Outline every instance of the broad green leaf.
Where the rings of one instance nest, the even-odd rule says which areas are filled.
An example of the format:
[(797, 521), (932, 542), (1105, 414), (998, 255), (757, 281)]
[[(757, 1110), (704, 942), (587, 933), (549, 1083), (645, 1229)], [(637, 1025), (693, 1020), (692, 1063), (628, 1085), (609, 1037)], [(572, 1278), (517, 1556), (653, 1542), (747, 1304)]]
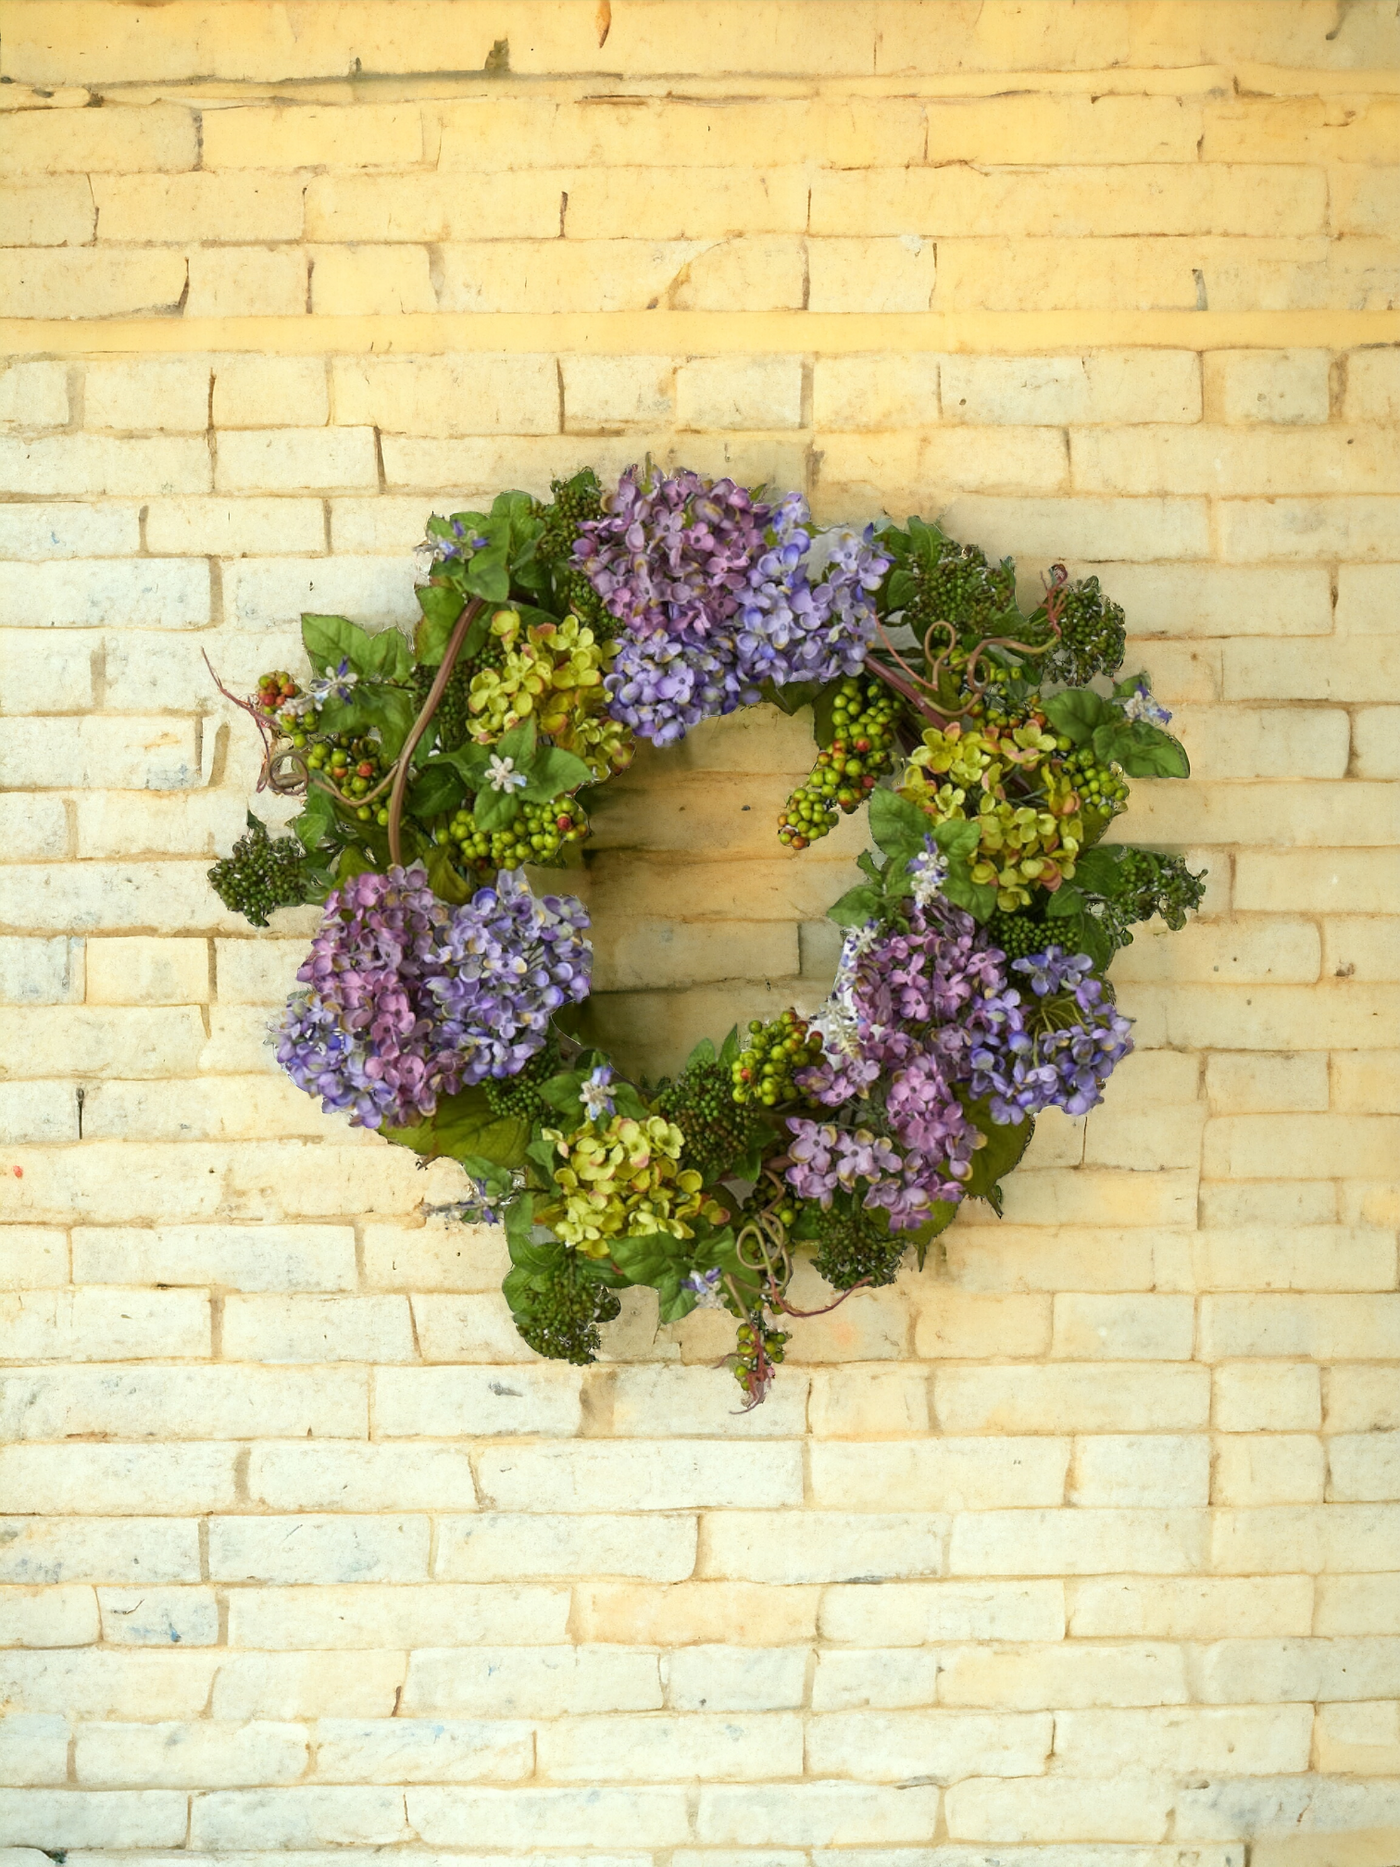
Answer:
[(384, 754), (390, 760), (396, 758), (419, 712), (419, 703), (415, 696), (405, 689), (378, 685), (366, 685), (357, 689), (360, 711), (366, 723), (378, 727)]
[(1120, 721), (1122, 716), (1118, 708), (1091, 690), (1073, 689), (1049, 697), (1043, 703), (1045, 713), (1057, 731), (1076, 745), (1087, 743), (1098, 727)]
[(835, 703), (841, 691), (843, 681), (836, 679), (823, 685), (812, 701), (814, 738), (819, 747), (829, 747), (835, 738), (834, 711)]
[(738, 1058), (741, 1048), (739, 1029), (736, 1023), (725, 1037), (721, 1046), (718, 1060), (723, 1065), (732, 1065)]
[(763, 684), (763, 698), (791, 717), (800, 711), (802, 707), (813, 704), (823, 690), (820, 682), (797, 682), (777, 684), (770, 681)]
[(547, 1185), (552, 1182), (554, 1169), (560, 1160), (556, 1144), (541, 1133), (533, 1137), (526, 1150), (527, 1160), (539, 1170), (543, 1182)]
[(632, 1084), (620, 1079), (616, 1079), (609, 1087), (617, 1115), (639, 1121), (646, 1121), (651, 1113)]
[(1169, 734), (1145, 721), (1121, 722), (1116, 725), (1099, 727), (1093, 734), (1093, 748), (1098, 758), (1119, 763), (1129, 777), (1187, 778), (1190, 774), (1189, 758), (1180, 743)]
[(869, 817), (872, 836), (877, 846), (895, 860), (907, 860), (924, 847), (926, 838), (933, 831), (930, 819), (919, 806), (892, 789), (880, 787), (871, 793), (869, 801)]
[(366, 632), (348, 619), (339, 616), (302, 613), (302, 637), (306, 653), (314, 669), (322, 673), (335, 671), (342, 660), (347, 660), (351, 668), (360, 674), (367, 673), (371, 639)]
[(354, 842), (346, 845), (342, 850), (335, 866), (336, 879), (341, 883), (360, 874), (377, 872), (375, 863), (370, 860), (364, 849)]
[(836, 901), (827, 911), (827, 917), (840, 926), (860, 927), (878, 915), (884, 900), (883, 890), (868, 882), (851, 889)]
[(716, 1051), (713, 1041), (705, 1036), (694, 1047), (688, 1057), (684, 1066), (687, 1071), (716, 1061)]
[(1050, 896), (1046, 909), (1046, 917), (1052, 919), (1060, 919), (1080, 915), (1085, 905), (1085, 896), (1079, 888), (1069, 884), (1063, 884)]
[(429, 886), (439, 899), (458, 905), (470, 900), (471, 890), (453, 865), (446, 849), (438, 845), (433, 845), (427, 854), (425, 864)]
[(539, 748), (529, 766), (529, 781), (521, 795), (530, 801), (546, 802), (591, 782), (593, 777), (591, 769), (583, 760), (559, 748), (547, 746)]
[(511, 534), (509, 520), (492, 518), (484, 529), (489, 541), (486, 547), (477, 551), (466, 562), (462, 572), (462, 584), (472, 594), (490, 603), (503, 603), (508, 600), (510, 587), (509, 566)]
[(524, 1166), (530, 1135), (530, 1122), (521, 1116), (497, 1116), (491, 1108), (484, 1088), (478, 1085), (441, 1099), (433, 1116), (428, 1121), (406, 1128), (383, 1131), (389, 1138), (409, 1147), (429, 1159), (447, 1157), (462, 1160), (475, 1155), (506, 1169)]
[(959, 1208), (957, 1203), (946, 1201), (935, 1201), (930, 1209), (930, 1218), (910, 1235), (910, 1240), (916, 1249), (918, 1269), (923, 1269), (928, 1246), (946, 1229), (957, 1215)]
[(420, 818), (429, 819), (454, 808), (465, 794), (465, 786), (460, 772), (454, 764), (444, 759), (435, 759), (421, 767), (407, 791), (407, 807)]
[(519, 793), (506, 789), (498, 791), (487, 786), (477, 791), (471, 811), (479, 828), (484, 831), (489, 832), (508, 827), (515, 819), (519, 811)]
[(1076, 885), (1091, 894), (1112, 895), (1116, 884), (1119, 859), (1117, 846), (1083, 852), (1076, 858), (1075, 869)]
[(870, 880), (878, 885), (883, 886), (884, 880), (888, 872), (888, 863), (883, 869), (878, 865), (872, 852), (866, 849), (857, 858), (857, 866)]
[(488, 749), (488, 760), (491, 755), (512, 759), (516, 771), (526, 771), (535, 757), (537, 739), (535, 722), (532, 716), (528, 717), (508, 731), (493, 745)]
[(971, 1176), (965, 1183), (968, 1196), (986, 1199), (1001, 1216), (1000, 1180), (1019, 1163), (1034, 1133), (1034, 1121), (1028, 1116), (1018, 1123), (999, 1124), (992, 1118), (989, 1099), (982, 1098), (963, 1102), (967, 1115), (985, 1137), (985, 1144), (973, 1154)]
[(414, 655), (416, 660), (426, 666), (437, 667), (442, 661), (448, 641), (464, 605), (465, 598), (459, 589), (442, 581), (434, 581), (416, 587), (415, 593), (423, 614), (415, 634)]
[(326, 792), (309, 786), (302, 811), (289, 826), (307, 851), (314, 851), (333, 834), (336, 822), (334, 805)]
[(963, 819), (951, 819), (937, 825), (932, 832), (937, 846), (946, 857), (969, 862), (976, 854), (980, 846), (981, 832), (978, 822)]
[(366, 674), (377, 680), (394, 681), (408, 681), (412, 671), (412, 658), (408, 641), (396, 627), (391, 627), (369, 636), (366, 654)]

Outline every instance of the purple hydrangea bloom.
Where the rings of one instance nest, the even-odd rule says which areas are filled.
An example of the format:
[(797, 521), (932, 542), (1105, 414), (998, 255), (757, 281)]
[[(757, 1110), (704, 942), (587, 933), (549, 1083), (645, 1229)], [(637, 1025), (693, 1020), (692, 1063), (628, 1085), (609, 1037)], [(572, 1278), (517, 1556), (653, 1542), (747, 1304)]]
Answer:
[(323, 924), (297, 977), (305, 989), (291, 995), (278, 1031), (277, 1059), (298, 1086), (321, 1099), (326, 1112), (348, 1112), (353, 1124), (373, 1128), (410, 1125), (434, 1114), (438, 1098), (491, 1077), (513, 1076), (545, 1042), (551, 1013), (588, 995), (591, 965), (587, 913), (574, 897), (533, 897), (521, 872), (503, 874), (466, 904), (453, 907), (432, 894), (422, 865), (353, 877), (328, 898)]
[(605, 682), (610, 712), (640, 736), (664, 745), (680, 738), (697, 722), (757, 701), (763, 682), (825, 681), (860, 669), (877, 625), (871, 597), (889, 563), (875, 547), (873, 529), (814, 534), (806, 501), (794, 492), (773, 508), (726, 478), (713, 482), (687, 470), (670, 475), (631, 469), (624, 475), (602, 518), (585, 523), (574, 548), (575, 560), (621, 627), (616, 661)]
[(1117, 1063), (1133, 1048), (1130, 1023), (1107, 997), (1102, 982), (1092, 975), (1090, 958), (1054, 947), (1015, 962), (1014, 969), (1029, 976), (1030, 998), (1011, 988), (989, 1004), (984, 1028), (971, 1054), (973, 1095), (989, 1096), (993, 1118), (1000, 1123), (1017, 1122), (1053, 1105), (1073, 1116), (1082, 1116), (1102, 1101), (1102, 1088)]

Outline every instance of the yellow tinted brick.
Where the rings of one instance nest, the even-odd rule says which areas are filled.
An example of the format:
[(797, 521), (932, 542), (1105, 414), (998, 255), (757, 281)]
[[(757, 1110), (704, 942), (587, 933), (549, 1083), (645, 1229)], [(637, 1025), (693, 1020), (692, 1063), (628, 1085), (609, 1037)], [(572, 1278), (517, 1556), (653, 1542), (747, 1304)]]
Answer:
[(157, 233), (167, 244), (185, 241), (226, 244), (297, 240), (303, 232), (302, 184), (299, 178), (270, 173), (218, 174), (201, 171), (176, 175), (94, 175), (92, 183), (100, 240), (140, 242)]
[(208, 112), (204, 124), (203, 165), (210, 170), (321, 167), (333, 165), (354, 168), (387, 167), (401, 168), (421, 162), (423, 153), (420, 113), (415, 105), (361, 105), (351, 109), (289, 103), (269, 106), (241, 106)]

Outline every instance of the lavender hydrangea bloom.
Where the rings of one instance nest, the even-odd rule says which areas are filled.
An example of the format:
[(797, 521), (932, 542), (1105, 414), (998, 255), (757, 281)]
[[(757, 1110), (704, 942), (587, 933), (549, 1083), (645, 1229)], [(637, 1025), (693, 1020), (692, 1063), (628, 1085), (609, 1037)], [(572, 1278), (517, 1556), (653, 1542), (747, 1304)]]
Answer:
[(697, 722), (757, 701), (763, 682), (822, 681), (859, 670), (875, 631), (872, 595), (889, 563), (874, 546), (873, 528), (814, 535), (806, 501), (796, 492), (770, 507), (727, 478), (713, 482), (687, 471), (669, 475), (628, 469), (602, 518), (584, 524), (573, 554), (609, 611), (622, 625), (616, 661), (604, 684), (611, 714), (641, 736), (662, 745), (679, 739)]
[(1130, 1023), (1105, 996), (1103, 982), (1092, 976), (1090, 959), (1052, 946), (1043, 952), (1014, 962), (1014, 969), (1028, 975), (1030, 1002), (1017, 990), (1008, 990), (989, 1005), (984, 1032), (972, 1052), (972, 1094), (989, 1096), (993, 1118), (1000, 1123), (1017, 1122), (1053, 1105), (1073, 1116), (1083, 1115), (1102, 1101), (1102, 1088), (1117, 1063), (1133, 1048)]
[(321, 1099), (325, 1112), (347, 1112), (353, 1124), (372, 1128), (410, 1125), (434, 1114), (438, 1098), (487, 1079), (511, 1076), (544, 1044), (551, 1012), (588, 995), (591, 965), (587, 914), (577, 899), (532, 896), (521, 872), (505, 873), (463, 905), (452, 907), (432, 894), (422, 865), (356, 876), (329, 897), (321, 928), (297, 977), (305, 989), (291, 996), (278, 1031), (277, 1059), (298, 1086)]

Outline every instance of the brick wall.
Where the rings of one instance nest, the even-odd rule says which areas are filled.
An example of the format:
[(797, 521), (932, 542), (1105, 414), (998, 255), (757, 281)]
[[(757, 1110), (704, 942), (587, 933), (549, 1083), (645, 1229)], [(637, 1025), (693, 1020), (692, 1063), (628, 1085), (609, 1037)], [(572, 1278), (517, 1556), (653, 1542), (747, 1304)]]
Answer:
[[(1400, 29), (1390, 0), (612, 0), (560, 0), (7, 0), (0, 8), (0, 785), (0, 1433), (0, 1844), (111, 1863), (394, 1860), (624, 1867), (1346, 1867), (1400, 1860), (1400, 1296), (1397, 1292), (1396, 606), (1400, 591)], [(304, 606), (386, 623), (413, 615), (411, 549), (433, 507), (592, 461), (611, 471), (644, 453), (806, 490), (824, 517), (920, 511), (1036, 573), (1054, 557), (1104, 577), (1192, 751), (1193, 785), (1135, 785), (1132, 832), (1209, 864), (1207, 912), (1181, 936), (1142, 935), (1116, 968), (1140, 1046), (1088, 1123), (1045, 1120), (1001, 1222), (961, 1218), (926, 1271), (799, 1329), (772, 1400), (740, 1418), (709, 1317), (666, 1330), (634, 1303), (587, 1374), (530, 1356), (499, 1299), (500, 1239), (418, 1216), (454, 1179), (321, 1115), (277, 1076), (261, 1038), (315, 916), (256, 933), (222, 915), (203, 874), (241, 829), (255, 748), (207, 683), (204, 650), (234, 687), (292, 658)], [(758, 713), (710, 729), (616, 785), (588, 876), (608, 1023), (630, 1055), (660, 1060), (749, 1007), (819, 993), (852, 834), (791, 860), (770, 839), (770, 810), (806, 757), (800, 730)]]

